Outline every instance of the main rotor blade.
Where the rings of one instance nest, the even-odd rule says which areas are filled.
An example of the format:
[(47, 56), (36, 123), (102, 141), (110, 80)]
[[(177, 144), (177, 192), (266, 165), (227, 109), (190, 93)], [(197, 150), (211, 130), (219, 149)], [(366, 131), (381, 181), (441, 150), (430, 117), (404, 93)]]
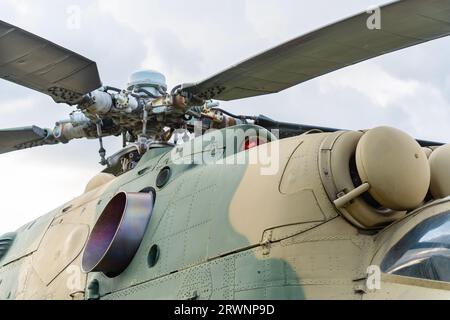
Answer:
[(450, 0), (402, 0), (381, 7), (381, 29), (369, 29), (368, 22), (372, 22), (373, 13), (363, 13), (305, 35), (283, 44), (228, 69), (200, 83), (188, 86), (183, 89), (203, 99), (233, 100), (279, 92), (290, 87), (342, 68), (391, 52), (449, 35), (450, 31)]
[(82, 56), (42, 38), (0, 20), (0, 77), (4, 79), (49, 95), (58, 103), (67, 103), (72, 105), (78, 103), (82, 96), (101, 87), (101, 83), (96, 63)]
[(58, 142), (49, 132), (49, 130), (43, 129), (36, 126), (27, 127), (8, 129), (0, 130), (0, 154), (6, 153), (39, 146), (57, 144)]

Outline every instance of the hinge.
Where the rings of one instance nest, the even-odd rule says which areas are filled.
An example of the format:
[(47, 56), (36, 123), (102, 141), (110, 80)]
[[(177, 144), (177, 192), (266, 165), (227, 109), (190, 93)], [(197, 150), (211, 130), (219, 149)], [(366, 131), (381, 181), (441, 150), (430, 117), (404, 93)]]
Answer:
[(368, 293), (368, 290), (366, 285), (367, 277), (363, 277), (365, 278), (356, 279), (352, 281), (355, 283), (354, 290), (355, 294), (363, 295)]
[(77, 292), (70, 293), (69, 296), (70, 296), (72, 300), (84, 300), (85, 296), (85, 291), (75, 291)]
[(270, 249), (273, 235), (273, 231), (271, 229), (270, 231), (266, 231), (263, 236), (263, 238), (261, 244), (261, 245), (263, 249), (263, 255), (265, 255), (266, 256), (270, 254)]

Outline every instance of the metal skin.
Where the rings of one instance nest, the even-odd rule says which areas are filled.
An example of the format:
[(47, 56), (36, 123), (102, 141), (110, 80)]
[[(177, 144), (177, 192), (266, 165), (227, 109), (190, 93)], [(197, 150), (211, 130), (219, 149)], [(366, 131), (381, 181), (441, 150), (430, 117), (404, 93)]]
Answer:
[[(391, 252), (419, 226), (450, 214), (448, 146), (433, 149), (425, 141), (420, 146), (410, 136), (395, 140), (394, 130), (342, 131), (313, 127), (300, 135), (278, 140), (264, 128), (247, 123), (200, 136), (182, 146), (160, 143), (151, 147), (137, 161), (115, 176), (113, 171), (136, 145), (115, 155), (112, 166), (91, 180), (82, 195), (17, 230), (0, 238), (0, 299), (57, 299), (61, 300), (172, 299), (186, 300), (271, 299), (450, 299), (450, 282), (400, 275), (383, 268)], [(160, 123), (168, 126), (186, 112), (180, 108), (187, 101), (198, 103), (210, 98), (232, 100), (276, 92), (340, 68), (389, 52), (449, 35), (450, 0), (403, 0), (382, 7), (384, 28), (378, 32), (366, 28), (367, 14), (363, 13), (293, 40), (224, 71), (200, 83), (175, 87), (169, 96), (159, 98), (149, 104), (155, 115), (163, 106), (171, 117)], [(4, 61), (3, 77), (52, 96), (56, 101), (77, 104), (85, 94), (101, 85), (93, 62), (8, 24), (0, 22), (0, 43), (11, 49), (0, 55), (0, 62)], [(19, 59), (23, 52), (13, 45), (36, 42), (71, 58), (59, 67), (84, 67), (64, 82), (36, 70), (35, 86), (19, 64), (33, 65), (42, 54), (41, 47), (26, 47), (27, 59)], [(3, 131), (3, 152), (57, 142), (46, 138), (47, 131), (35, 126)], [(120, 133), (121, 126), (129, 127), (130, 114), (126, 104), (109, 115), (119, 124), (110, 123), (109, 132), (99, 133), (100, 122), (87, 137)], [(250, 140), (235, 133), (242, 130), (253, 130), (266, 139)], [(145, 134), (146, 112), (142, 117), (134, 114), (133, 124)], [(280, 123), (260, 116), (258, 123), (280, 128)], [(106, 105), (93, 103), (94, 113), (103, 112)], [(403, 192), (414, 201), (395, 201)], [(236, 124), (238, 119), (226, 120), (212, 117), (214, 121)], [(218, 136), (230, 138), (236, 144), (221, 143)], [(209, 108), (202, 116), (211, 117), (216, 111)], [(55, 64), (51, 61), (43, 61), (42, 69)], [(413, 177), (422, 169), (418, 186)], [(120, 93), (115, 102), (128, 102)], [(426, 199), (424, 194), (429, 181), (431, 186)], [(187, 160), (210, 159), (207, 163)], [(298, 132), (295, 125), (288, 125), (291, 131)], [(361, 144), (372, 136), (372, 143)], [(10, 132), (22, 133), (19, 138)], [(85, 121), (78, 116), (75, 122)]]
[[(0, 262), (0, 299), (288, 299), (387, 299), (408, 298), (419, 299), (450, 298), (450, 284), (385, 274), (381, 274), (381, 290), (370, 291), (367, 285), (367, 268), (373, 264), (380, 265), (386, 253), (408, 231), (425, 219), (450, 210), (449, 199), (431, 200), (419, 209), (409, 213), (390, 226), (368, 232), (358, 228), (341, 215), (324, 189), (319, 162), (322, 143), (333, 133), (317, 133), (304, 135), (280, 141), (279, 170), (273, 175), (262, 176), (260, 171), (266, 164), (247, 162), (251, 155), (259, 152), (262, 146), (238, 153), (237, 159), (244, 160), (244, 164), (181, 165), (172, 163), (170, 147), (163, 153), (147, 154), (135, 169), (85, 194), (19, 230), (14, 243), (7, 254)], [(135, 192), (152, 187), (156, 190), (156, 200), (151, 220), (136, 254), (126, 269), (113, 279), (99, 272), (81, 273), (82, 246), (87, 242), (88, 232), (73, 236), (61, 230), (73, 230), (84, 227), (93, 229), (96, 219), (115, 195), (124, 192)], [(172, 169), (171, 180), (161, 189), (156, 187), (157, 176), (166, 166)], [(160, 256), (154, 267), (148, 265), (149, 253), (156, 244)], [(65, 261), (59, 268), (48, 268), (52, 261)], [(74, 275), (78, 277), (80, 288), (71, 287)], [(211, 145), (204, 145), (203, 153), (211, 153)]]

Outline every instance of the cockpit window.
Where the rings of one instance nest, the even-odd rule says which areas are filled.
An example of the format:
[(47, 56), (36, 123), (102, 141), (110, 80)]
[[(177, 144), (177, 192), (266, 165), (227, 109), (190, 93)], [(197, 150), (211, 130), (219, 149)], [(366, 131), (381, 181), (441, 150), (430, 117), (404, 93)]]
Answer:
[(450, 282), (450, 211), (426, 220), (414, 228), (399, 241), (389, 252), (382, 263), (381, 268), (385, 273), (417, 278), (439, 281)]

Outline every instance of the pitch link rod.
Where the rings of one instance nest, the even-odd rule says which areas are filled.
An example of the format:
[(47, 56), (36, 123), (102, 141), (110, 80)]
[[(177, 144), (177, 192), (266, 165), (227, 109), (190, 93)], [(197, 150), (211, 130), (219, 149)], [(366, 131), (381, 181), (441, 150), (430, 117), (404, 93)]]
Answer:
[(99, 117), (98, 120), (96, 122), (97, 133), (99, 140), (100, 145), (99, 154), (101, 159), (100, 164), (104, 166), (107, 165), (108, 165), (108, 161), (106, 159), (106, 150), (104, 149), (103, 140), (102, 125), (102, 121)]

